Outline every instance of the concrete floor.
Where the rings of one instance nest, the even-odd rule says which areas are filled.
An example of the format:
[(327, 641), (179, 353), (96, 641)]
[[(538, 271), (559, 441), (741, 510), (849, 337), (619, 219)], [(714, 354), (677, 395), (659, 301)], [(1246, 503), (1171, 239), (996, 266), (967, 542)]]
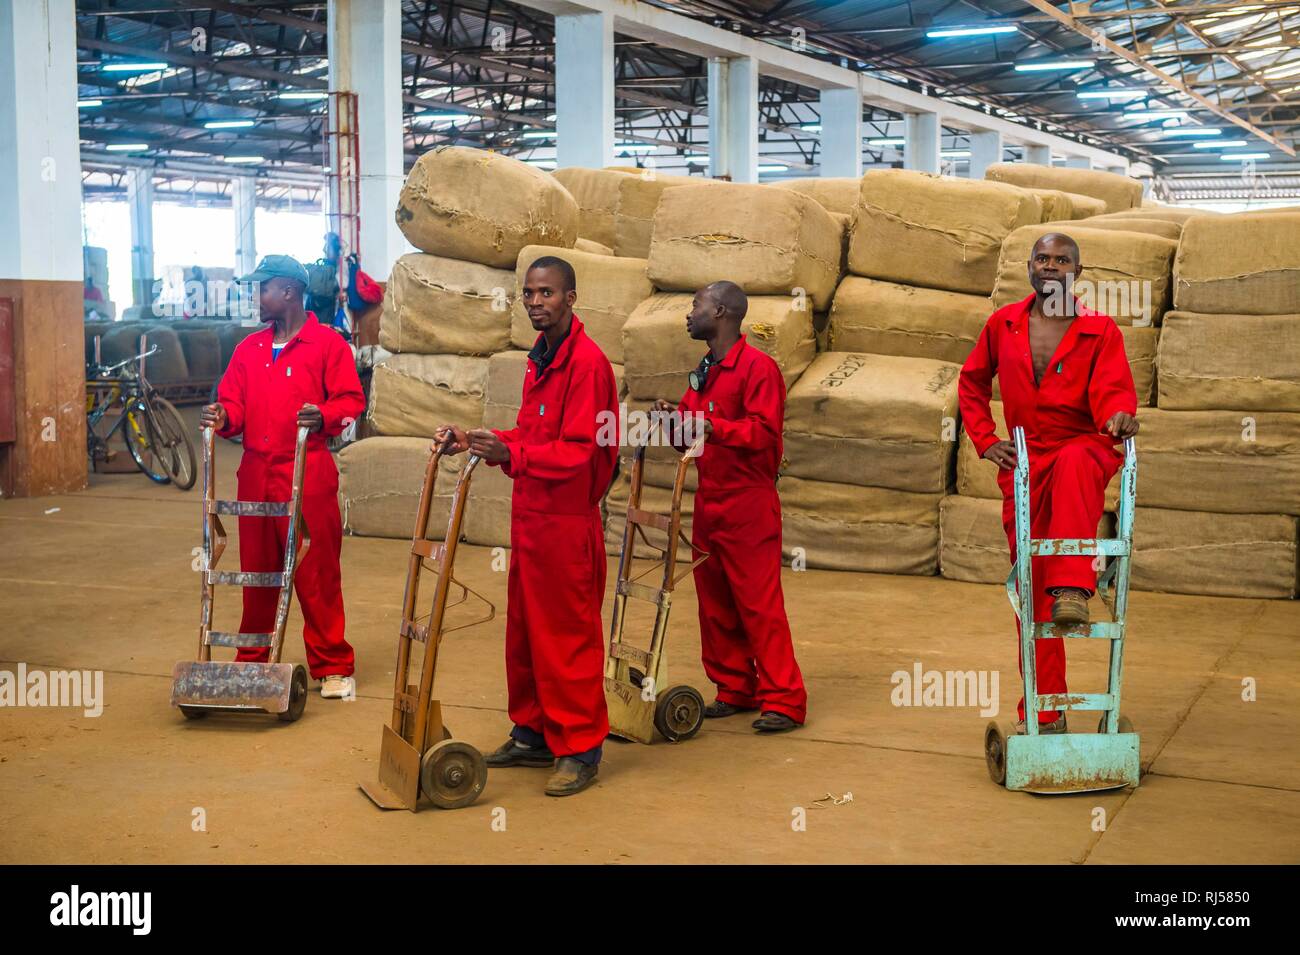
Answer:
[[(925, 669), (1000, 670), (1001, 718), (1013, 718), (1018, 691), (1011, 615), (1002, 589), (929, 578), (786, 571), (784, 592), (811, 701), (808, 726), (788, 736), (756, 737), (744, 716), (708, 724), (696, 739), (680, 745), (608, 744), (598, 786), (566, 801), (542, 797), (545, 771), (520, 769), (493, 772), (481, 800), (463, 811), (380, 812), (356, 786), (375, 774), (380, 726), (387, 719), (407, 546), (399, 541), (345, 538), (343, 566), (349, 637), (358, 651), (358, 701), (309, 700), (304, 719), (290, 726), (264, 716), (185, 721), (168, 703), (170, 668), (195, 652), (199, 588), (190, 563), (198, 538), (197, 497), (132, 475), (94, 476), (87, 492), (64, 497), (0, 502), (0, 667), (103, 669), (106, 703), (99, 719), (71, 709), (0, 708), (0, 862), (110, 863), (465, 862), (767, 862), (1294, 863), (1300, 859), (1300, 747), (1294, 723), (1300, 701), (1300, 604), (1136, 593), (1132, 600), (1124, 706), (1142, 737), (1143, 783), (1133, 791), (1049, 797), (1010, 793), (990, 783), (982, 756), (983, 719), (974, 708), (899, 708), (891, 705), (891, 674), (920, 662)], [(447, 636), (436, 691), (455, 735), (487, 751), (508, 732), (503, 659), (505, 575), (492, 571), (490, 550), (462, 549), (457, 575), (498, 603), (497, 621)], [(675, 605), (670, 640), (677, 681), (708, 689), (699, 662), (693, 588), (686, 582)], [(1104, 689), (1104, 647), (1071, 645), (1071, 689)], [(238, 448), (219, 447), (219, 496), (233, 497)], [(222, 587), (215, 620), (222, 629), (238, 629), (237, 592)], [(302, 661), (301, 618), (294, 609), (286, 660)], [(1257, 702), (1240, 699), (1246, 676), (1257, 681)], [(792, 828), (798, 806), (806, 810), (806, 829)], [(195, 831), (195, 809), (202, 809), (207, 831)], [(853, 798), (831, 806), (825, 796)]]

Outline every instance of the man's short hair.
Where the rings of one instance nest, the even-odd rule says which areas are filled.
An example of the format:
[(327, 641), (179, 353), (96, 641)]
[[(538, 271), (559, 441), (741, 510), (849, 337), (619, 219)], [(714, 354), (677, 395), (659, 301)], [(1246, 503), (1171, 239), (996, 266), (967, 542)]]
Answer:
[(561, 273), (563, 281), (562, 291), (576, 291), (576, 274), (571, 264), (562, 258), (547, 255), (534, 260), (529, 267), (528, 272), (537, 269), (554, 269)]
[(738, 321), (743, 321), (747, 313), (748, 303), (747, 297), (738, 284), (727, 280), (723, 280), (709, 284), (706, 289), (716, 303), (722, 306), (728, 315)]
[(1077, 265), (1081, 260), (1081, 253), (1077, 242), (1073, 238), (1066, 234), (1057, 232), (1050, 232), (1043, 235), (1036, 241), (1031, 249), (1031, 261), (1037, 247), (1041, 244), (1049, 240), (1058, 240), (1065, 243), (1073, 250), (1074, 260)]

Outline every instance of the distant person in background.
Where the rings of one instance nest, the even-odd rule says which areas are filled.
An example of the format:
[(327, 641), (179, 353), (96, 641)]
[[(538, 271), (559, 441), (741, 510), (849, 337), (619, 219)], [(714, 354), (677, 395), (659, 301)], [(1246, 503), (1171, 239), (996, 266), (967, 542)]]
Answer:
[(350, 327), (341, 302), (342, 297), (339, 279), (340, 262), (342, 253), (341, 240), (337, 233), (326, 233), (322, 258), (308, 266), (307, 308), (316, 314), (321, 323), (335, 328), (346, 338), (350, 338)]
[(92, 276), (85, 276), (85, 286), (83, 292), (83, 299), (87, 301), (93, 301), (103, 303), (105, 300), (101, 291), (96, 285)]

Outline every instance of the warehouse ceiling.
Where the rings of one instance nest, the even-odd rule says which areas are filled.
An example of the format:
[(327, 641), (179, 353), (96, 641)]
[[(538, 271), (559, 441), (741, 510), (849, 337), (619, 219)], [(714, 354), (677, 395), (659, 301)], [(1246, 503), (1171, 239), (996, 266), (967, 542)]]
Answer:
[[(1255, 194), (1275, 181), (1294, 183), (1300, 164), (1293, 156), (1300, 119), (1300, 2), (1223, 3), (1194, 0), (1108, 0), (1068, 7), (1034, 0), (973, 3), (938, 0), (827, 2), (804, 0), (649, 0), (650, 4), (786, 47), (798, 42), (810, 55), (1148, 163), (1167, 196), (1186, 178), (1239, 191), (1247, 177)], [(326, 3), (196, 0), (77, 0), (78, 63), (82, 145), (90, 190), (114, 190), (121, 180), (110, 171), (141, 160), (160, 164), (159, 175), (190, 183), (192, 193), (222, 193), (221, 180), (195, 170), (244, 161), (263, 180), (263, 198), (311, 198), (324, 165), (327, 75)], [(484, 146), (543, 163), (554, 155), (554, 41), (551, 17), (501, 0), (405, 0), (401, 3), (408, 161), (439, 142)], [(707, 137), (705, 63), (697, 57), (620, 35), (616, 43), (618, 139), (628, 160), (640, 161), (655, 144), (657, 166), (700, 170)], [(764, 169), (812, 172), (818, 162), (817, 92), (766, 76), (760, 87)], [(867, 163), (897, 164), (902, 152), (870, 140), (901, 137), (901, 117), (875, 109), (867, 115)], [(949, 129), (943, 143), (952, 172), (960, 172), (966, 130)], [(931, 34), (974, 29), (997, 32), (939, 37)], [(1065, 60), (1070, 69), (1032, 69)], [(1220, 154), (1257, 156), (1224, 162)]]

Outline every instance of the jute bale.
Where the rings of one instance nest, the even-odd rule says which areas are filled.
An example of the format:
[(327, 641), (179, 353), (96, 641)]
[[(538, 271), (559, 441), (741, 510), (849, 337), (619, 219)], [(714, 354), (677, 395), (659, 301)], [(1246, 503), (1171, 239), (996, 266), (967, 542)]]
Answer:
[(1297, 525), (1295, 517), (1266, 514), (1226, 514), (1140, 507), (1135, 510), (1131, 585), (1138, 590), (1231, 597), (1290, 599), (1296, 595), (1296, 553)]
[(1219, 216), (1219, 213), (1197, 208), (1181, 208), (1170, 206), (1149, 207), (1144, 205), (1143, 207), (1106, 213), (1108, 218), (1125, 218), (1129, 217), (1147, 219), (1156, 219), (1173, 222), (1183, 225), (1192, 218), (1199, 216)]
[(773, 187), (787, 189), (808, 196), (830, 212), (852, 216), (857, 204), (861, 179), (849, 177), (804, 178), (784, 180), (772, 183)]
[(379, 334), (380, 345), (393, 353), (485, 355), (510, 347), (511, 307), (516, 297), (515, 272), (456, 259), (422, 253), (403, 254), (394, 264), (386, 290)]
[[(605, 530), (606, 553), (612, 556), (618, 555), (622, 547), (630, 489), (630, 474), (624, 469), (613, 483), (605, 500), (607, 515)], [(667, 533), (655, 528), (644, 528), (649, 545), (634, 532), (633, 555), (639, 559), (657, 559), (660, 555), (654, 548), (667, 548)], [(671, 508), (671, 491), (643, 483), (640, 507), (653, 513), (668, 514)], [(681, 529), (688, 542), (691, 538), (691, 519), (693, 514), (694, 494), (686, 491), (681, 498)], [(678, 539), (677, 545), (677, 560), (691, 560), (692, 549)]]
[(616, 220), (620, 194), (619, 190), (620, 182), (629, 174), (619, 171), (573, 167), (555, 169), (552, 174), (572, 195), (579, 208), (578, 236), (611, 248), (615, 246)]
[(709, 186), (688, 186), (663, 193), (656, 216), (647, 269), (650, 280), (661, 290), (692, 292), (709, 283), (725, 279), (735, 282), (750, 295), (787, 295), (802, 288), (814, 311), (827, 308), (839, 277), (842, 231), (829, 212), (807, 197), (789, 190), (771, 189), (765, 186), (723, 183)]
[(832, 350), (937, 359), (960, 364), (966, 360), (992, 310), (989, 297), (908, 286), (850, 275), (842, 280), (836, 291), (830, 315), (829, 344)]
[(1027, 191), (1033, 194), (1038, 198), (1041, 208), (1040, 222), (1048, 222), (1073, 219), (1074, 215), (1073, 205), (1068, 194), (1059, 190), (1039, 188), (1028, 188)]
[(852, 215), (832, 212), (832, 217), (840, 228), (840, 239), (841, 247), (839, 265), (839, 272), (841, 277), (848, 272), (848, 255), (852, 233), (852, 225), (853, 219)]
[(1062, 192), (1069, 200), (1073, 219), (1083, 219), (1101, 215), (1107, 212), (1107, 205), (1105, 201), (1089, 195), (1071, 192)]
[(618, 207), (615, 219), (615, 240), (613, 246), (616, 256), (645, 258), (649, 256), (657, 211), (663, 194), (679, 187), (715, 185), (716, 181), (700, 177), (666, 175), (647, 170), (627, 170), (631, 173), (618, 183), (619, 193)]
[(868, 171), (862, 178), (848, 259), (849, 270), (857, 275), (902, 284), (973, 294), (989, 294), (997, 274), (999, 252), (1006, 236), (1024, 225), (1039, 228), (1042, 207), (1035, 195), (1017, 187), (975, 180), (949, 178), (903, 170)]
[(875, 487), (784, 477), (777, 484), (782, 506), (782, 550), (787, 561), (801, 556), (808, 568), (875, 573), (934, 575), (937, 571), (939, 494), (914, 493)]
[[(622, 352), (625, 357), (625, 373), (629, 396), (634, 399), (679, 398), (686, 388), (688, 373), (699, 364), (708, 344), (690, 338), (686, 330), (686, 317), (691, 308), (692, 295), (657, 292), (638, 305), (624, 327)], [(796, 310), (797, 300), (787, 296), (754, 296), (748, 298), (748, 310), (741, 327), (748, 343), (772, 357), (780, 368), (788, 388), (811, 363), (816, 352), (811, 312)]]
[(613, 248), (603, 244), (580, 236), (575, 242), (574, 249), (577, 251), (607, 256), (614, 256)]
[(574, 307), (589, 335), (613, 364), (624, 363), (622, 330), (633, 310), (655, 291), (646, 275), (646, 259), (604, 256), (591, 253), (530, 246), (520, 251), (516, 272), (516, 280), (520, 293), (513, 307), (510, 340), (517, 348), (532, 349), (538, 335), (530, 323), (522, 297), (522, 291), (528, 268), (538, 258), (551, 255), (564, 259), (573, 267), (576, 276), (577, 298)]
[(829, 351), (818, 356), (788, 393), (785, 427), (786, 473), (794, 477), (927, 493), (942, 493), (948, 489), (955, 454), (958, 365), (927, 359)]
[(217, 379), (222, 374), (220, 337), (217, 330), (209, 327), (197, 327), (191, 328), (179, 325), (175, 330), (179, 338), (186, 364), (189, 378), (195, 380)]
[(218, 333), (220, 344), (220, 357), (222, 374), (228, 366), (235, 348), (242, 340), (265, 326), (259, 325), (245, 325), (231, 321), (222, 324), (219, 328)]
[(488, 365), (487, 358), (446, 355), (397, 354), (376, 365), (372, 376), (368, 419), (376, 432), (385, 436), (416, 436), (430, 438), (442, 424), (452, 423), (465, 429), (481, 426)]
[(1115, 217), (1105, 216), (1087, 218), (1053, 223), (1068, 235), (1072, 227), (1081, 225), (1087, 228), (1142, 233), (1177, 241), (1181, 234), (1182, 226), (1175, 222), (1157, 219), (1147, 219), (1130, 216)]
[(183, 381), (189, 378), (189, 371), (181, 341), (176, 331), (160, 322), (140, 325), (130, 325), (110, 331), (101, 337), (101, 357), (104, 364), (110, 365), (141, 354), (140, 341), (141, 334), (147, 336), (143, 351), (148, 351), (156, 347), (157, 351), (145, 360), (145, 378), (154, 383), (166, 383)]
[[(414, 531), (420, 495), (430, 451), (430, 442), (427, 438), (404, 437), (370, 437), (345, 446), (338, 454), (340, 502), (345, 533), (359, 536), (410, 539)], [(440, 471), (435, 480), (435, 490), (431, 505), (427, 538), (440, 541), (445, 537), (450, 511), (450, 497), (454, 488), (454, 479), (450, 480)]]
[(1185, 312), (1170, 312), (1165, 315), (1159, 355), (1159, 406), (1167, 410), (1223, 410), (1300, 412), (1300, 314), (1280, 315), (1209, 315)]
[(571, 248), (578, 234), (578, 204), (559, 181), (542, 170), (502, 154), (469, 147), (441, 146), (421, 155), (412, 168), (401, 191), (395, 220), (409, 242), (425, 252), (505, 269), (514, 268), (520, 250), (529, 245), (551, 244)]
[[(953, 495), (943, 498), (940, 510), (939, 571), (947, 579), (976, 583), (1004, 584), (1011, 569), (1009, 545), (1002, 522), (1002, 501)], [(1100, 537), (1112, 537), (1115, 533), (1115, 519), (1112, 513), (1104, 512), (1096, 533)]]
[[(1179, 243), (1157, 236), (1072, 225), (1066, 233), (1078, 243), (1084, 271), (1074, 290), (1084, 304), (1109, 314), (1120, 325), (1156, 325), (1169, 306), (1172, 262)], [(1023, 299), (1031, 293), (1028, 274), (1028, 264), (1033, 247), (1042, 236), (1054, 230), (1055, 225), (1020, 228), (1008, 235), (1002, 246), (996, 285), (992, 297), (995, 309)]]
[(1300, 210), (1293, 214), (1245, 214), (1191, 218), (1184, 227), (1174, 264), (1174, 306), (1180, 311), (1220, 314), (1282, 315), (1300, 312)]
[(1107, 213), (1140, 206), (1142, 199), (1142, 183), (1126, 176), (1099, 171), (1069, 168), (1058, 168), (1031, 163), (1003, 163), (990, 164), (985, 173), (985, 179), (1025, 187), (1053, 189), (1090, 196), (1105, 201)]

